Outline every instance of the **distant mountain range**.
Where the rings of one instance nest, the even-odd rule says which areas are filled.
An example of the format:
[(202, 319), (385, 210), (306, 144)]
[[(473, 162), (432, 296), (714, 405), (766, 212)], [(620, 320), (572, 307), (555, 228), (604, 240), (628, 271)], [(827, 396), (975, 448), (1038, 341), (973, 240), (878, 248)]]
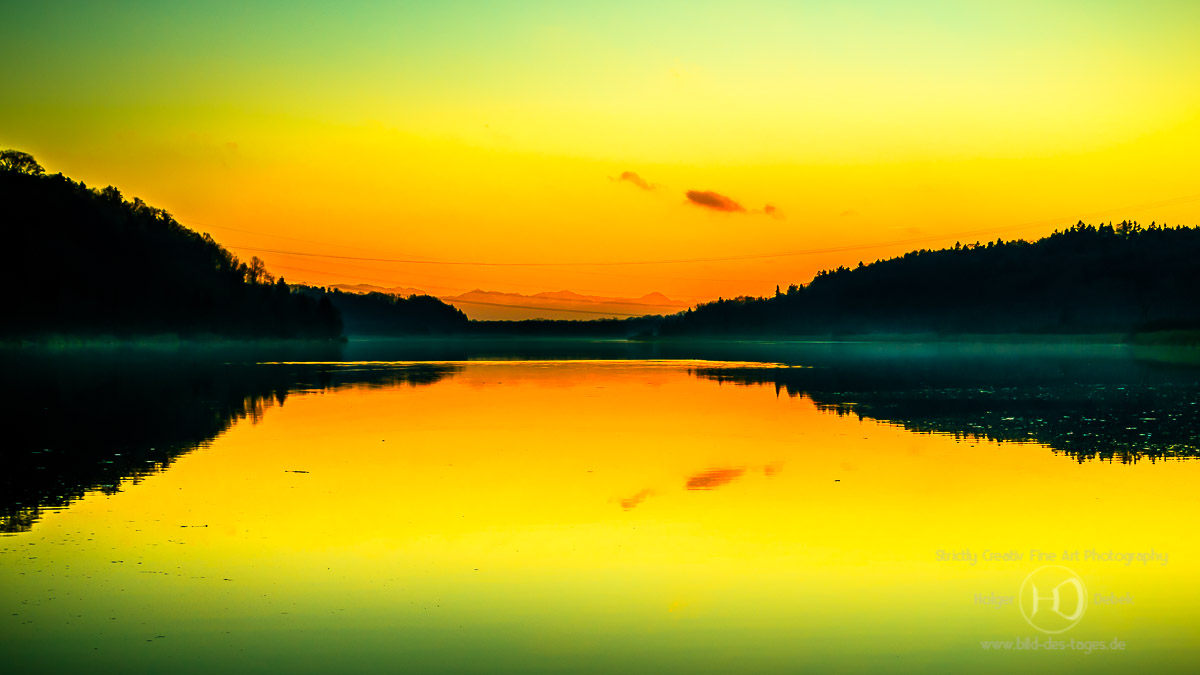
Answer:
[[(688, 309), (689, 303), (673, 299), (655, 291), (638, 298), (627, 298), (585, 295), (566, 290), (540, 293), (529, 295), (475, 289), (459, 295), (439, 297), (440, 299), (456, 306), (474, 320), (573, 319), (621, 318), (632, 316), (673, 314)], [(404, 296), (429, 294), (419, 289), (401, 286), (385, 287), (368, 284), (337, 284), (332, 287), (351, 293), (368, 293), (373, 292)]]
[(335, 284), (329, 287), (338, 289), (345, 292), (358, 293), (368, 293), (375, 292), (401, 296), (418, 295), (431, 295), (425, 291), (420, 289), (399, 286), (393, 287), (386, 287), (370, 284)]

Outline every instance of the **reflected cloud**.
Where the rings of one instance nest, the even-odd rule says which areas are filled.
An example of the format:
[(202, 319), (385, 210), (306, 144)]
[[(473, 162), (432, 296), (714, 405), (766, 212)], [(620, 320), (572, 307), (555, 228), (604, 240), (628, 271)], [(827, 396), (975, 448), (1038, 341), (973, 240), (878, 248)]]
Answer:
[(687, 479), (685, 486), (687, 490), (711, 490), (726, 485), (744, 474), (745, 468), (725, 468), (721, 469), (710, 469), (694, 475)]
[(644, 190), (650, 191), (655, 190), (658, 186), (647, 181), (633, 171), (625, 171), (615, 180), (628, 182)]
[(652, 494), (652, 490), (645, 489), (628, 498), (621, 499), (620, 504), (624, 510), (630, 510), (636, 507), (646, 498)]

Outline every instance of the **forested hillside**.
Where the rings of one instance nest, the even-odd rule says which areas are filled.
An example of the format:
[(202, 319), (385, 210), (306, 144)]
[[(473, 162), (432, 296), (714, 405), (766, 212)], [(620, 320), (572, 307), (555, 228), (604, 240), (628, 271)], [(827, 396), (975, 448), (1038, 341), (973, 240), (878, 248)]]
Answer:
[(275, 281), (256, 257), (246, 264), (208, 237), (181, 226), (167, 211), (152, 207), (138, 199), (128, 200), (114, 187), (94, 189), (59, 174), (48, 176), (30, 155), (10, 150), (0, 154), (0, 228), (8, 255), (0, 277), (8, 293), (0, 334), (10, 338), (33, 338), (50, 335), (125, 337), (164, 334), (245, 338), (336, 338), (342, 334), (341, 317), (329, 301), (294, 293), (282, 279)]
[(1077, 225), (1034, 242), (998, 241), (939, 250), (917, 250), (896, 258), (818, 273), (809, 284), (777, 291), (773, 297), (719, 300), (667, 319), (660, 329), (661, 335), (735, 334), (740, 335), (804, 335), (937, 332), (942, 333), (1060, 333), (1117, 332), (1200, 327), (1200, 228), (1160, 226), (1123, 222), (1118, 225)]

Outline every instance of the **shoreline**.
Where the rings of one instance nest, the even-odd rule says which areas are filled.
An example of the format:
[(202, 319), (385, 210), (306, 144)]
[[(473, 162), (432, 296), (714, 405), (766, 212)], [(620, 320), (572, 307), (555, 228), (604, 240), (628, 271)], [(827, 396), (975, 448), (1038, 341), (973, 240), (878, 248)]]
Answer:
[(334, 347), (375, 342), (450, 343), (505, 343), (509, 344), (591, 342), (667, 345), (694, 343), (748, 343), (764, 345), (844, 344), (966, 344), (999, 345), (1123, 345), (1142, 347), (1200, 348), (1200, 330), (1166, 330), (1134, 333), (960, 333), (956, 334), (920, 333), (879, 333), (832, 335), (748, 335), (642, 336), (620, 337), (609, 335), (538, 335), (467, 333), (428, 335), (349, 335), (336, 339), (223, 337), (215, 335), (184, 337), (174, 334), (119, 337), (110, 335), (80, 336), (51, 335), (0, 340), (0, 350), (40, 349), (45, 350), (108, 350), (131, 349), (158, 351), (194, 349)]

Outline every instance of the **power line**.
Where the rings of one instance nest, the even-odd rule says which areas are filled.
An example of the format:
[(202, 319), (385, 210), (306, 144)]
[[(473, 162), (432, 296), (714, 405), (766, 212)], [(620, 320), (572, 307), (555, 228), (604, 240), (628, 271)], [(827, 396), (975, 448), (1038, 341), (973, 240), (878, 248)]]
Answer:
[[(625, 278), (649, 279), (673, 281), (690, 281), (732, 283), (778, 283), (778, 279), (726, 279), (647, 275), (608, 273), (585, 270), (573, 270), (577, 274)], [(237, 228), (209, 224), (187, 218), (176, 217), (181, 222), (190, 226), (202, 228), (214, 228), (273, 238), (284, 239), (330, 247), (357, 250), (372, 250), (362, 247), (318, 241)], [(256, 250), (248, 247), (226, 244), (221, 244), (225, 247), (240, 250)], [(425, 274), (427, 277), (461, 281), (463, 279)], [(373, 260), (366, 258), (346, 257), (352, 260)], [(527, 284), (521, 284), (528, 288), (534, 288), (539, 286)], [(285, 253), (289, 255), (310, 255), (302, 253)], [(305, 270), (320, 273), (327, 273), (314, 270)]]
[[(353, 271), (332, 271), (276, 264), (271, 264), (271, 269), (290, 270), (315, 274), (329, 275), (395, 285), (417, 286), (423, 289), (437, 289), (462, 293), (464, 287), (478, 286), (478, 282), (474, 281), (456, 286), (446, 286), (408, 279), (404, 281), (398, 281), (394, 278), (373, 277), (360, 274), (352, 263), (341, 263), (349, 266)], [(404, 275), (408, 277), (414, 276), (465, 282), (465, 279), (418, 273)], [(546, 285), (504, 283), (508, 286), (532, 289), (539, 291), (546, 291)], [(672, 293), (673, 298), (694, 300), (706, 298), (707, 296), (683, 295)], [(576, 288), (572, 290), (586, 294), (603, 296), (605, 292)], [(615, 275), (582, 271), (576, 271), (585, 274), (598, 274), (604, 276), (628, 276), (619, 274)], [(696, 279), (700, 281), (724, 282), (730, 280), (718, 279)], [(367, 267), (372, 272), (390, 273), (390, 271)], [(671, 277), (647, 277), (671, 279)], [(664, 307), (672, 307), (665, 305), (658, 305)], [(765, 279), (761, 283), (768, 283)]]
[[(350, 277), (366, 281), (371, 281), (395, 285), (407, 285), (392, 279), (385, 279), (378, 277), (371, 277), (362, 275), (355, 272), (346, 273), (342, 272), (336, 272), (332, 273), (327, 270), (316, 270), (309, 268), (297, 267), (285, 265), (271, 265), (271, 269), (281, 269), (312, 273), (315, 274), (330, 275), (335, 274), (342, 277)], [(433, 284), (418, 282), (419, 285), (428, 288), (438, 289), (457, 292), (461, 290), (461, 286), (457, 287), (444, 286)], [(323, 286), (328, 286), (331, 284), (319, 284)]]
[(875, 248), (940, 240), (956, 237), (984, 235), (1063, 223), (1075, 219), (1089, 218), (1114, 213), (1184, 203), (1200, 199), (1200, 194), (1196, 194), (1130, 206), (1117, 207), (1081, 214), (1077, 216), (1048, 219), (1009, 226), (1003, 226), (872, 243), (766, 253), (674, 259), (596, 262), (504, 262), (436, 260), (412, 258), (383, 258), (314, 253), (281, 249), (226, 245), (230, 248), (239, 250), (332, 259), (411, 264), (459, 266), (512, 267), (548, 267), (631, 266), (715, 262), (789, 257)]
[[(597, 310), (588, 310), (530, 306), (473, 300), (465, 300), (450, 296), (452, 297), (438, 297), (443, 301), (453, 304), (461, 303), (543, 311), (625, 316), (644, 316), (644, 314)], [(605, 304), (653, 308), (669, 309), (675, 312), (683, 311), (692, 305), (687, 303), (688, 307), (683, 307), (676, 305), (667, 305), (633, 302), (623, 302), (616, 299), (610, 301), (605, 301)], [(280, 265), (275, 265), (274, 268), (320, 273), (324, 273), (316, 270)], [(389, 283), (393, 282), (380, 279), (350, 275), (358, 278)], [(453, 288), (436, 286), (433, 288), (441, 288), (445, 290), (458, 290)], [(389, 293), (391, 289), (381, 288), (381, 292)], [(338, 287), (335, 283), (332, 287)]]

